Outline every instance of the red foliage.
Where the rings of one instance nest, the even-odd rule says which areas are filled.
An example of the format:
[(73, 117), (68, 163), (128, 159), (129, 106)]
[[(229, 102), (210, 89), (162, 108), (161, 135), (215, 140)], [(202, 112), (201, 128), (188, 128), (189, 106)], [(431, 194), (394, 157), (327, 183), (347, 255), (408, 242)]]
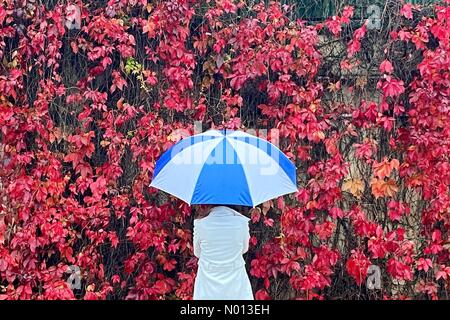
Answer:
[(367, 274), (368, 269), (371, 264), (370, 260), (363, 253), (359, 251), (353, 250), (351, 256), (347, 261), (346, 268), (349, 274), (354, 278), (356, 283), (360, 286), (366, 280)]
[[(361, 292), (371, 263), (381, 267), (385, 288), (378, 298), (442, 298), (450, 288), (449, 226), (450, 222), (450, 126), (448, 97), (450, 85), (450, 6), (434, 6), (432, 16), (418, 6), (404, 5), (398, 15), (399, 23), (382, 46), (386, 55), (376, 67), (380, 72), (377, 85), (378, 102), (354, 99), (352, 105), (338, 100), (339, 96), (357, 95), (362, 79), (354, 85), (343, 85), (345, 76), (330, 81), (320, 74), (324, 61), (320, 36), (338, 39), (350, 24), (354, 9), (349, 7), (319, 25), (289, 20), (284, 8), (276, 2), (254, 4), (251, 16), (241, 16), (246, 1), (110, 1), (103, 7), (95, 1), (79, 1), (81, 29), (72, 31), (64, 24), (77, 18), (62, 5), (46, 6), (34, 2), (5, 0), (0, 8), (0, 254), (0, 299), (191, 299), (197, 264), (192, 247), (192, 208), (149, 187), (156, 159), (182, 136), (194, 133), (193, 121), (202, 121), (210, 126), (243, 129), (249, 126), (278, 130), (281, 149), (298, 165), (300, 192), (267, 203), (252, 211), (252, 236), (248, 262), (256, 299), (286, 298), (321, 299)], [(341, 40), (348, 50), (336, 65), (349, 74), (361, 65), (363, 42), (372, 31), (364, 24), (355, 30), (351, 41)], [(67, 270), (72, 264), (80, 268), (80, 289), (69, 287)], [(395, 57), (394, 47), (409, 50), (401, 59)], [(353, 167), (364, 166), (365, 175), (355, 178)], [(252, 97), (260, 98), (250, 113), (249, 105)], [(418, 61), (404, 69), (414, 55)], [(256, 117), (250, 121), (245, 115), (253, 112)], [(347, 279), (344, 289), (338, 284)]]

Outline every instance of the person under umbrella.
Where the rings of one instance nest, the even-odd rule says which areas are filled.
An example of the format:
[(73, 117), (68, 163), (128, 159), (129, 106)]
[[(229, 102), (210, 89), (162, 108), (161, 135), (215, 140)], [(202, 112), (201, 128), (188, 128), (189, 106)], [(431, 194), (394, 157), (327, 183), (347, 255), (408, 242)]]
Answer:
[(274, 198), (297, 191), (295, 165), (277, 147), (265, 140), (240, 131), (222, 130), (210, 130), (203, 133), (182, 139), (163, 154), (156, 163), (151, 184), (152, 186), (175, 196), (192, 205), (198, 205), (197, 210), (199, 214), (194, 221), (193, 243), (195, 256), (199, 258), (197, 275), (195, 280), (193, 300), (254, 300), (243, 257), (249, 246), (249, 218), (239, 212)]

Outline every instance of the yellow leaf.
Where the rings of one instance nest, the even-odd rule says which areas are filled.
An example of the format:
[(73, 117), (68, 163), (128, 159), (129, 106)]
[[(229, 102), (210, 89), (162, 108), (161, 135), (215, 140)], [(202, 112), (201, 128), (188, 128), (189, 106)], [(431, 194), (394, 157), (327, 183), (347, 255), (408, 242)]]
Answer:
[(385, 183), (385, 192), (387, 196), (393, 197), (398, 190), (398, 186), (396, 184), (395, 180), (391, 179), (388, 179)]
[(101, 146), (104, 147), (108, 146), (110, 143), (110, 142), (106, 140), (102, 140), (100, 143)]
[(315, 133), (317, 137), (321, 140), (324, 140), (325, 136), (325, 133), (322, 131), (318, 131)]
[(342, 190), (345, 191), (349, 192), (354, 195), (354, 196), (359, 198), (362, 194), (364, 191), (364, 184), (362, 180), (358, 178), (354, 178), (356, 179), (349, 179), (345, 181), (344, 182), (342, 186)]

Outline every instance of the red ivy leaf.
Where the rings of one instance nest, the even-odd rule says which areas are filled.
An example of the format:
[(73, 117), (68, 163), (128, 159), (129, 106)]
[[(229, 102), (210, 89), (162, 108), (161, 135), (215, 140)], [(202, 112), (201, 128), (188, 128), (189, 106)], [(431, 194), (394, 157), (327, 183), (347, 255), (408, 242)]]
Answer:
[(392, 63), (388, 60), (384, 60), (380, 65), (380, 72), (384, 73), (388, 73), (388, 74), (392, 73), (394, 69), (393, 68)]
[(408, 4), (403, 5), (402, 9), (400, 10), (400, 14), (403, 16), (408, 19), (413, 19), (412, 6), (412, 5), (408, 3)]

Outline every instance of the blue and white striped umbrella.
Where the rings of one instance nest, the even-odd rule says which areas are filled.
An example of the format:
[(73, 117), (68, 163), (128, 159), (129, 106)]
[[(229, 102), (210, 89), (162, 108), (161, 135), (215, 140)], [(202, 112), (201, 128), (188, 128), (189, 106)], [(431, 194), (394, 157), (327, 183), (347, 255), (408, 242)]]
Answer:
[(209, 131), (182, 139), (163, 154), (156, 164), (151, 186), (157, 188), (175, 196), (190, 204), (219, 204), (255, 206), (276, 197), (297, 191), (296, 180), (296, 169), (294, 165), (277, 147), (265, 140), (240, 131), (222, 130), (209, 130)]

